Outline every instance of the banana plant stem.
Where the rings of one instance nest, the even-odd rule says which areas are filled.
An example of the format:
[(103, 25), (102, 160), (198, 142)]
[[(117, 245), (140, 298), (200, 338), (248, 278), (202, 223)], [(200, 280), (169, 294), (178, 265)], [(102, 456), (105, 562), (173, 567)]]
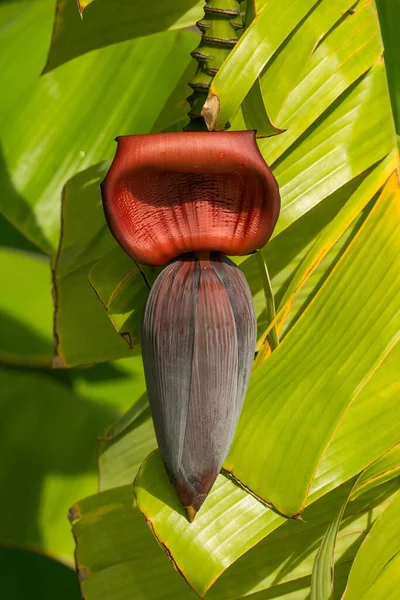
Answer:
[[(243, 28), (240, 6), (241, 0), (205, 0), (204, 17), (196, 23), (202, 34), (200, 44), (190, 55), (199, 63), (196, 72), (192, 80), (189, 84), (193, 93), (187, 98), (190, 108), (188, 115), (190, 119), (189, 123), (184, 127), (184, 131), (209, 131), (201, 112), (208, 95), (209, 88), (214, 77), (238, 40), (238, 31)], [(230, 127), (227, 123), (225, 128)]]

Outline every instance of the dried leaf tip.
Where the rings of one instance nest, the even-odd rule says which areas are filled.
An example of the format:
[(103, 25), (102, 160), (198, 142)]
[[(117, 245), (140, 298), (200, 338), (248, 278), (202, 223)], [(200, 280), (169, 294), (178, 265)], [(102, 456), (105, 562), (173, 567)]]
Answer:
[(197, 513), (197, 511), (191, 506), (187, 506), (186, 509), (190, 523), (193, 522), (194, 519)]

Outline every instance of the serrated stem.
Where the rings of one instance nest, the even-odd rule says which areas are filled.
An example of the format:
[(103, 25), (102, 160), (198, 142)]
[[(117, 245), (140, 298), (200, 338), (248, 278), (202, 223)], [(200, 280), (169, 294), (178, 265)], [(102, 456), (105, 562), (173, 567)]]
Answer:
[(193, 91), (187, 100), (190, 105), (190, 110), (188, 114), (190, 121), (184, 128), (185, 131), (208, 131), (205, 121), (200, 113), (207, 98), (210, 85), (222, 64), (238, 41), (237, 33), (243, 26), (240, 10), (240, 0), (207, 0), (204, 9), (204, 17), (196, 23), (202, 34), (200, 45), (190, 54), (199, 63), (193, 79), (189, 84)]

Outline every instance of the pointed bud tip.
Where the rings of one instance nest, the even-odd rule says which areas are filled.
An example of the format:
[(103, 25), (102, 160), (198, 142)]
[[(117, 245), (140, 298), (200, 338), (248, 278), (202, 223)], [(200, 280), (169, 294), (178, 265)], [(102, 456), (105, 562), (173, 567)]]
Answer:
[(192, 506), (188, 506), (186, 507), (185, 507), (187, 512), (188, 518), (191, 524), (193, 521), (197, 513), (197, 510)]

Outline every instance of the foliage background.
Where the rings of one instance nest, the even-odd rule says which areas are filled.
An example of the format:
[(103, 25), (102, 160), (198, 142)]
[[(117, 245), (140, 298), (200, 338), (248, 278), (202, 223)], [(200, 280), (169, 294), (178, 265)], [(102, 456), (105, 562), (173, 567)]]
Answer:
[[(396, 598), (399, 520), (389, 518), (399, 502), (399, 396), (398, 313), (400, 236), (397, 137), (399, 131), (398, 0), (378, 4), (385, 49), (385, 58), (375, 3), (365, 0), (247, 1), (246, 32), (214, 81), (212, 90), (221, 100), (220, 122), (231, 120), (233, 129), (256, 128), (261, 135), (272, 123), (287, 130), (277, 137), (259, 139), (260, 148), (281, 184), (283, 209), (274, 238), (264, 250), (277, 306), (276, 325), (283, 343), (271, 354), (264, 274), (256, 256), (239, 261), (251, 286), (258, 317), (259, 350), (243, 416), (225, 468), (255, 494), (289, 517), (303, 510), (305, 523), (283, 518), (223, 474), (193, 526), (189, 528), (154, 453), (143, 465), (134, 490), (139, 505), (134, 507), (131, 484), (141, 464), (156, 446), (147, 404), (137, 328), (147, 291), (142, 274), (116, 245), (105, 225), (98, 187), (108, 167), (116, 135), (180, 129), (185, 122), (187, 83), (195, 67), (189, 55), (200, 39), (191, 25), (203, 15), (202, 2), (190, 0), (157, 1), (152, 8), (135, 0), (93, 0), (81, 20), (74, 0), (44, 0), (0, 1), (0, 150), (0, 268), (2, 277), (0, 346), (1, 462), (0, 562), (7, 598), (81, 597), (73, 570), (75, 544), (67, 518), (68, 508), (79, 550), (76, 555), (83, 597), (93, 599), (197, 597), (157, 545), (140, 512), (151, 522), (153, 530), (193, 589), (212, 598), (319, 598), (331, 597), (331, 561), (335, 561), (335, 597), (340, 598), (348, 581), (345, 598)], [(372, 555), (376, 573), (369, 564), (364, 555)], [(146, 279), (151, 282), (156, 273), (146, 269)]]

